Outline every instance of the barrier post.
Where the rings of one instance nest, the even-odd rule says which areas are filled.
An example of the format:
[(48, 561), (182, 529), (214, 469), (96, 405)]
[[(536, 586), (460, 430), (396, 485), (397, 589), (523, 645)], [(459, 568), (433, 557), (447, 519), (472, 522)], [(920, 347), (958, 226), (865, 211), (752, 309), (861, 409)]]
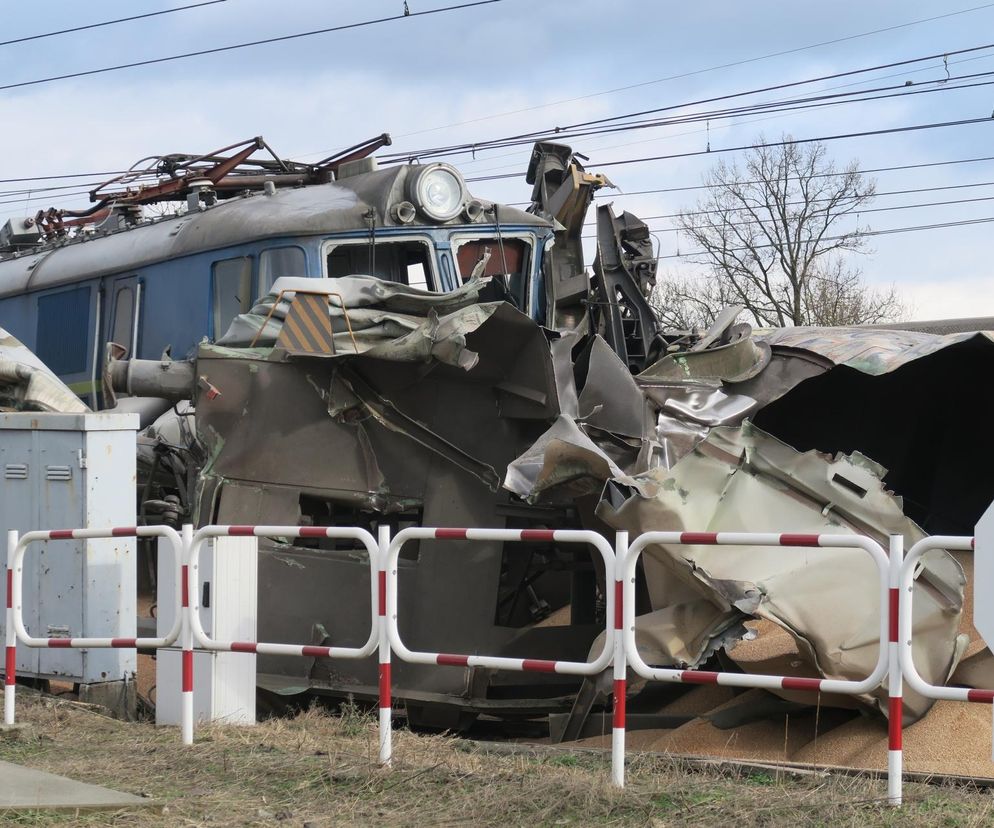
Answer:
[(378, 632), (379, 688), (379, 765), (388, 767), (392, 761), (392, 725), (391, 652), (387, 622), (387, 577), (386, 570), (391, 537), (389, 525), (379, 525), (378, 530), (378, 602), (379, 624)]
[[(193, 539), (193, 528), (191, 524), (184, 524), (182, 528), (181, 609), (182, 618), (181, 639), (182, 657), (181, 678), (181, 736), (183, 745), (192, 745), (194, 736), (193, 689), (194, 689), (193, 634), (191, 617), (189, 557)], [(195, 584), (192, 588), (197, 589)]]
[(14, 572), (13, 570), (15, 553), (18, 543), (18, 534), (16, 530), (9, 530), (7, 534), (6, 608), (5, 651), (4, 721), (5, 726), (13, 726), (15, 721), (16, 653), (16, 632), (14, 624), (13, 593)]
[(888, 803), (893, 806), (902, 805), (903, 763), (902, 727), (903, 721), (903, 673), (900, 648), (900, 596), (901, 575), (904, 553), (904, 537), (895, 533), (889, 537), (889, 606), (888, 725)]
[(623, 789), (625, 781), (625, 735), (627, 679), (627, 662), (624, 635), (624, 571), (628, 548), (628, 531), (618, 531), (616, 535), (614, 584), (615, 594), (614, 617), (613, 691), (612, 766), (612, 779), (615, 786)]

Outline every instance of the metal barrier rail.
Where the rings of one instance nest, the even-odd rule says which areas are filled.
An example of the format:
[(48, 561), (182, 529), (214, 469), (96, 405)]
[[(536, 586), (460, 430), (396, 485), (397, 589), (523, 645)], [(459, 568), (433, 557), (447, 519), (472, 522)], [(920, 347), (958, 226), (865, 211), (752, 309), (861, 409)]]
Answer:
[[(623, 606), (624, 645), (621, 655), (639, 676), (651, 680), (698, 684), (707, 684), (776, 690), (782, 689), (855, 695), (867, 693), (879, 687), (888, 669), (888, 660), (896, 660), (895, 647), (888, 647), (891, 630), (896, 630), (897, 608), (889, 599), (889, 584), (896, 576), (895, 547), (900, 548), (900, 536), (891, 537), (891, 560), (879, 544), (867, 537), (855, 535), (752, 533), (647, 532), (639, 536), (624, 552)], [(865, 550), (873, 559), (879, 573), (880, 619), (880, 651), (876, 665), (870, 675), (861, 681), (728, 673), (650, 667), (639, 655), (635, 637), (635, 582), (637, 561), (650, 544), (800, 547), (813, 548), (856, 548)], [(626, 541), (619, 536), (618, 552), (620, 556)], [(893, 798), (892, 780), (889, 776), (889, 795)], [(623, 723), (619, 733), (623, 748)], [(901, 770), (898, 766), (896, 775), (899, 784)], [(616, 721), (614, 730), (617, 735), (620, 727)]]
[(14, 725), (16, 674), (16, 647), (18, 641), (30, 648), (129, 648), (155, 649), (170, 646), (180, 635), (185, 614), (178, 589), (174, 623), (167, 636), (154, 638), (96, 637), (82, 638), (47, 638), (30, 636), (24, 625), (22, 599), (23, 561), (28, 545), (38, 541), (85, 539), (104, 539), (126, 537), (166, 537), (172, 543), (175, 561), (174, 572), (177, 584), (185, 583), (185, 545), (179, 534), (169, 526), (131, 527), (90, 529), (38, 530), (28, 532), (20, 537), (15, 529), (7, 533), (6, 659), (5, 666), (5, 724)]
[[(905, 678), (915, 691), (931, 699), (984, 703), (994, 703), (994, 690), (946, 687), (928, 684), (915, 668), (912, 647), (914, 569), (924, 554), (932, 550), (974, 550), (973, 537), (935, 536), (918, 541), (904, 558), (902, 535), (890, 536), (889, 553), (866, 536), (829, 534), (646, 532), (629, 545), (627, 532), (617, 532), (614, 551), (604, 537), (590, 530), (537, 530), (405, 528), (391, 540), (389, 528), (381, 525), (376, 541), (368, 531), (355, 527), (247, 526), (206, 526), (196, 532), (187, 524), (181, 534), (167, 526), (31, 531), (19, 537), (16, 531), (8, 532), (5, 724), (14, 724), (17, 642), (36, 648), (162, 648), (182, 639), (182, 734), (184, 744), (193, 742), (193, 644), (208, 650), (328, 658), (365, 658), (379, 650), (379, 761), (389, 766), (392, 752), (391, 654), (409, 663), (593, 676), (613, 664), (612, 780), (619, 788), (624, 786), (625, 704), (628, 665), (642, 678), (659, 681), (857, 695), (875, 691), (888, 675), (889, 738), (888, 743), (888, 801), (895, 806), (901, 804), (903, 683)], [(862, 549), (871, 556), (879, 572), (880, 618), (880, 651), (874, 670), (862, 681), (715, 672), (649, 667), (638, 653), (635, 637), (635, 581), (638, 559), (650, 544), (753, 546)], [(613, 572), (615, 589), (606, 589), (605, 645), (594, 661), (580, 662), (414, 651), (405, 646), (398, 629), (398, 556), (405, 542), (419, 539), (519, 542), (535, 541), (586, 544), (596, 548), (604, 561), (606, 580)], [(200, 622), (197, 584), (200, 552), (205, 539), (225, 536), (341, 538), (360, 541), (369, 555), (371, 612), (369, 637), (362, 647), (338, 647), (242, 641), (216, 641), (206, 634)], [(175, 574), (179, 585), (175, 621), (167, 635), (157, 638), (39, 638), (28, 635), (22, 617), (23, 559), (29, 544), (38, 541), (153, 536), (168, 537), (175, 553)]]
[(930, 536), (919, 541), (910, 548), (901, 568), (900, 588), (901, 592), (899, 629), (900, 643), (900, 658), (903, 675), (913, 690), (926, 697), (934, 699), (991, 704), (994, 700), (994, 690), (948, 687), (929, 684), (922, 678), (914, 663), (911, 632), (912, 626), (914, 569), (921, 557), (928, 552), (935, 550), (974, 551), (974, 538), (967, 536)]
[[(585, 544), (595, 547), (603, 558), (606, 573), (616, 572), (615, 554), (609, 543), (598, 533), (587, 530), (542, 530), (431, 528), (407, 528), (398, 533), (389, 545), (385, 559), (385, 626), (389, 649), (402, 660), (411, 663), (445, 666), (480, 667), (521, 672), (551, 672), (583, 676), (597, 675), (611, 663), (614, 648), (611, 623), (615, 615), (615, 591), (606, 590), (606, 637), (603, 649), (593, 662), (574, 662), (478, 655), (412, 651), (404, 644), (397, 627), (397, 602), (398, 594), (397, 561), (401, 549), (407, 541), (424, 539), (517, 542), (534, 541)], [(382, 762), (388, 763), (391, 757), (388, 753), (380, 757)]]
[[(189, 543), (185, 589), (195, 597), (187, 610), (191, 633), (188, 650), (184, 643), (184, 666), (188, 657), (191, 662), (191, 677), (189, 692), (184, 681), (183, 710), (189, 705), (191, 726), (189, 734), (184, 733), (184, 743), (191, 744), (193, 739), (192, 724), (193, 683), (192, 679), (192, 652), (194, 639), (204, 650), (304, 657), (358, 659), (372, 655), (379, 643), (379, 606), (378, 569), (379, 551), (377, 542), (369, 532), (358, 527), (264, 526), (227, 525), (202, 527), (193, 534)], [(359, 648), (244, 641), (217, 641), (207, 635), (200, 620), (199, 592), (197, 588), (200, 552), (205, 540), (219, 537), (314, 538), (349, 539), (360, 541), (367, 549), (370, 574), (370, 634), (364, 645)]]

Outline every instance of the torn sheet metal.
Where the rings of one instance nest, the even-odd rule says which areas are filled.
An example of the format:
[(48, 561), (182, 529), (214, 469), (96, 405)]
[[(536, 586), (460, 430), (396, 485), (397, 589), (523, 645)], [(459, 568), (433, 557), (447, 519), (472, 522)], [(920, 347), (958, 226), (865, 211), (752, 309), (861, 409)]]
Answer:
[[(288, 277), (277, 279), (271, 291), (247, 313), (237, 316), (223, 337), (217, 341), (217, 345), (231, 347), (272, 347), (276, 342), (297, 291), (307, 294), (321, 293), (327, 297), (336, 351), (347, 353), (366, 352), (380, 345), (387, 350), (384, 358), (413, 360), (423, 358), (424, 348), (415, 344), (467, 331), (475, 319), (477, 324), (487, 314), (487, 305), (481, 305), (481, 292), (490, 280), (471, 279), (455, 291), (436, 293), (361, 275), (326, 280)], [(439, 332), (440, 319), (450, 318)]]
[[(668, 665), (695, 666), (713, 649), (711, 641), (750, 616), (769, 620), (793, 635), (803, 666), (825, 677), (856, 680), (870, 674), (877, 660), (880, 610), (877, 569), (863, 550), (700, 546), (652, 546), (645, 552), (645, 577), (654, 613), (637, 618)], [(775, 526), (805, 533), (866, 534), (886, 545), (887, 534), (903, 533), (910, 543), (924, 535), (902, 512), (900, 501), (885, 491), (880, 481), (884, 470), (858, 453), (831, 459), (814, 452), (800, 453), (748, 424), (739, 428), (718, 428), (668, 472), (656, 470), (637, 477), (642, 486), (617, 506), (603, 499), (596, 514), (609, 525), (636, 535), (649, 531), (761, 532)], [(965, 575), (951, 555), (941, 552), (929, 558), (917, 577), (914, 628), (919, 669), (929, 682), (942, 684), (955, 666), (960, 646), (957, 634)], [(904, 701), (909, 722), (924, 714), (931, 702), (909, 693)], [(874, 694), (881, 711), (886, 712), (885, 693)]]
[(83, 413), (91, 411), (34, 353), (4, 329), (0, 327), (0, 410), (76, 413)]

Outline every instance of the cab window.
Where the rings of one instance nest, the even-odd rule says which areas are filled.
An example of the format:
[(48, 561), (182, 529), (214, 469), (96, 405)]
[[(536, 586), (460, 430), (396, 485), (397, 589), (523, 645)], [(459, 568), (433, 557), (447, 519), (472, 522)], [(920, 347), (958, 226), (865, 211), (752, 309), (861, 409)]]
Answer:
[(268, 293), (276, 279), (282, 277), (299, 277), (307, 275), (305, 256), (303, 249), (296, 246), (283, 246), (263, 250), (260, 255), (260, 276), (259, 295)]
[(486, 236), (452, 238), (452, 247), (455, 253), (461, 281), (465, 282), (475, 275), (479, 277), (496, 277), (502, 280), (506, 289), (520, 309), (526, 309), (528, 281), (531, 265), (532, 244), (524, 238)]
[(212, 339), (223, 335), (237, 314), (249, 312), (254, 300), (251, 281), (252, 267), (251, 259), (246, 256), (214, 262), (212, 273)]
[(376, 243), (374, 255), (367, 241), (356, 240), (337, 244), (327, 252), (327, 277), (336, 278), (352, 275), (372, 275), (383, 280), (407, 285), (425, 290), (437, 290), (434, 274), (431, 266), (432, 248), (428, 242), (421, 240), (380, 241)]

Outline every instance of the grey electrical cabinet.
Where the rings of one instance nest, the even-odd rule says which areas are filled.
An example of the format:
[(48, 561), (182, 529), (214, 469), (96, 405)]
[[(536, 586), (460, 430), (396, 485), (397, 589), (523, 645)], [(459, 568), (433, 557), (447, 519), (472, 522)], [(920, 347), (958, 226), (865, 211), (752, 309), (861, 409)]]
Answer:
[[(139, 415), (130, 413), (63, 414), (57, 413), (0, 413), (0, 564), (7, 569), (6, 531), (134, 526), (136, 522), (136, 435)], [(30, 544), (24, 559), (23, 588), (23, 613), (28, 633), (41, 637), (134, 637), (136, 625), (136, 539), (120, 537), (108, 539), (50, 541)], [(17, 649), (17, 675), (80, 683), (82, 696), (87, 698), (85, 687), (119, 682), (129, 686), (136, 672), (136, 652), (129, 649), (31, 649), (20, 644)], [(0, 616), (0, 631), (6, 620)]]

